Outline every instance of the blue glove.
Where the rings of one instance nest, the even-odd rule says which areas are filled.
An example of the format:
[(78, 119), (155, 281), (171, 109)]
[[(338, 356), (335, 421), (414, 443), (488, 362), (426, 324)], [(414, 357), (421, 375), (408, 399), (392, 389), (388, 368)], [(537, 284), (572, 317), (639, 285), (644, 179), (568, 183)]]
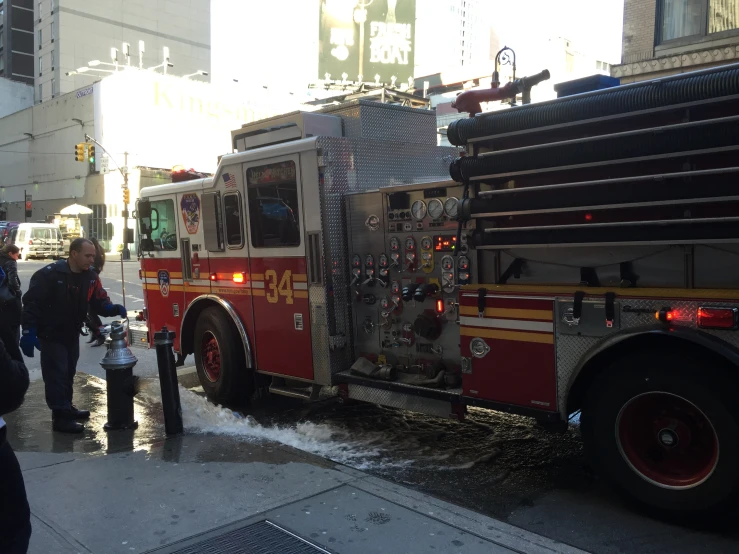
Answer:
[(121, 305), (109, 304), (101, 315), (105, 317), (111, 317), (118, 316), (122, 318), (127, 318), (127, 310)]
[(28, 329), (24, 329), (20, 341), (20, 345), (21, 349), (25, 356), (32, 358), (34, 357), (34, 347), (40, 351), (41, 350), (39, 341), (36, 334), (36, 329), (32, 328)]

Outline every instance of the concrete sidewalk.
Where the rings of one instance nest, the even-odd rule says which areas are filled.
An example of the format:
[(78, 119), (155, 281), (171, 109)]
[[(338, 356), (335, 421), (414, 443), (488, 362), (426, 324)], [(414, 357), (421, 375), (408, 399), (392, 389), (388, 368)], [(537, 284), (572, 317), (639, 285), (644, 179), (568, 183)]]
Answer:
[[(106, 434), (101, 428), (105, 420), (104, 381), (81, 374), (76, 381), (76, 397), (81, 405), (92, 406), (94, 413), (85, 436), (75, 438), (51, 432), (41, 382), (33, 383), (24, 406), (8, 419), (9, 435), (22, 466), (32, 510), (34, 530), (30, 552), (34, 554), (164, 552), (253, 552), (414, 553), (580, 553), (577, 549), (307, 453), (276, 443), (248, 441), (234, 437), (191, 433), (170, 439), (165, 436), (157, 402), (136, 400), (137, 431)], [(156, 383), (144, 382), (150, 400)]]

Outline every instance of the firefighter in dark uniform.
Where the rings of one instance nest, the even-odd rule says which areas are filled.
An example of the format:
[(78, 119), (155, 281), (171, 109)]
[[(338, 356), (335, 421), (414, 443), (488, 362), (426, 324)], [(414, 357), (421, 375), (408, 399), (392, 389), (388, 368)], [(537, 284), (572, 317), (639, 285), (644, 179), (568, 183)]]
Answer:
[(85, 428), (75, 420), (89, 419), (90, 411), (77, 409), (72, 403), (73, 391), (73, 380), (79, 355), (79, 335), (89, 309), (103, 317), (127, 316), (124, 306), (112, 304), (97, 275), (91, 268), (97, 254), (93, 244), (89, 239), (77, 238), (70, 245), (69, 258), (49, 265), (36, 272), (31, 279), (28, 290), (23, 297), (22, 331), (21, 348), (26, 356), (33, 357), (35, 348), (40, 350), (42, 375), (44, 380), (47, 405), (52, 411), (53, 428), (56, 432), (81, 433)]

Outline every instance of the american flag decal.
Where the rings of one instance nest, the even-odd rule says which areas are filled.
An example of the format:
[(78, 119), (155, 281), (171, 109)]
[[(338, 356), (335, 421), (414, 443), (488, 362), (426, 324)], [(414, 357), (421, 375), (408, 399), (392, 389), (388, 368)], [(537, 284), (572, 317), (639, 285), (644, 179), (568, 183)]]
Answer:
[(230, 188), (235, 188), (237, 185), (234, 175), (229, 173), (224, 173), (222, 176), (223, 182), (224, 180), (225, 187)]

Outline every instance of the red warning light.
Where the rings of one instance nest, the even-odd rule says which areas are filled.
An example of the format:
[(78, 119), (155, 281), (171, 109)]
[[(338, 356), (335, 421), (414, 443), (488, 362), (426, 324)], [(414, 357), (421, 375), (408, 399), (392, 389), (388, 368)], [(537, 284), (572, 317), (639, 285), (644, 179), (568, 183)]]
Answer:
[(675, 312), (670, 308), (663, 308), (654, 314), (656, 319), (664, 323), (670, 322), (675, 319)]
[(209, 279), (212, 281), (216, 281), (218, 278), (216, 273), (212, 273), (209, 275)]
[(739, 309), (735, 308), (707, 307), (699, 307), (697, 314), (697, 320), (698, 326), (702, 328), (725, 329), (735, 329), (739, 323)]
[(589, 222), (592, 221), (593, 217), (591, 213), (586, 213), (585, 216), (585, 220)]
[(443, 299), (437, 299), (436, 304), (436, 309), (437, 313), (442, 314), (444, 313), (444, 303)]

